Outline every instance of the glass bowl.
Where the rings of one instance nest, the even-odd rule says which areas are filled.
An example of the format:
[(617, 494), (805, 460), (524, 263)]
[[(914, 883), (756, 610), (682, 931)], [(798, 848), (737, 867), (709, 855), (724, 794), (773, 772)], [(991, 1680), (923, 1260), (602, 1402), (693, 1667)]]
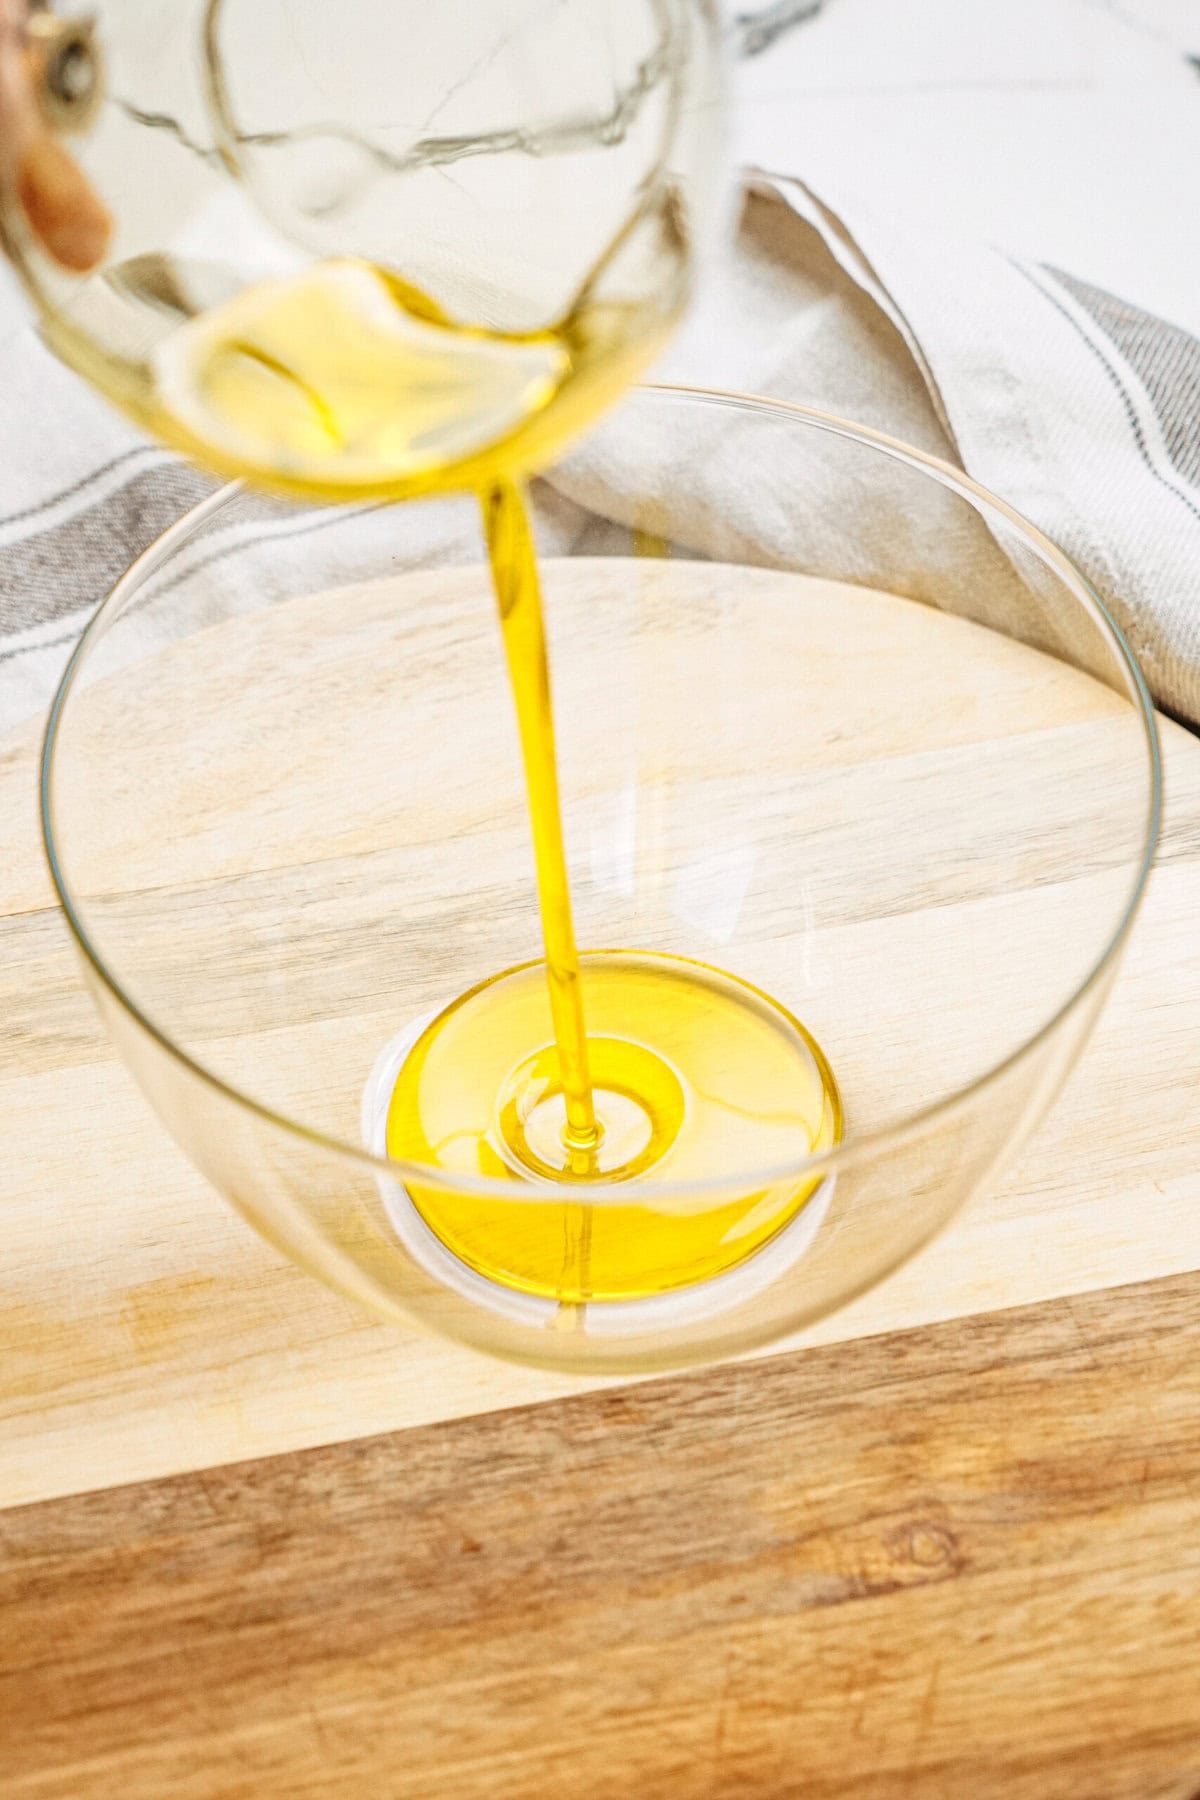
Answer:
[[(1022, 1144), (1075, 1061), (1102, 1004), (1144, 887), (1156, 837), (1161, 789), (1153, 712), (1132, 655), (1088, 582), (1035, 528), (953, 468), (871, 431), (798, 406), (678, 388), (638, 389), (530, 495), (542, 553), (566, 836), (581, 947), (700, 962), (772, 997), (828, 1059), (844, 1111), (822, 1138), (776, 1129), (762, 1157), (690, 1176), (588, 1187), (463, 1174), (387, 1157), (387, 1100), (405, 1051), (433, 1013), (495, 975), (540, 958), (539, 922), (518, 749), (476, 508), (469, 497), (307, 511), (227, 487), (190, 512), (137, 561), (98, 611), (73, 654), (47, 724), (42, 815), (53, 877), (106, 1025), (153, 1105), (200, 1170), (270, 1242), (346, 1295), (493, 1353), (542, 1365), (614, 1371), (671, 1366), (760, 1346), (837, 1308), (911, 1256)], [(482, 1275), (450, 1246), (484, 1216), (520, 1237), (570, 1221), (635, 1240), (706, 1229), (748, 1245), (714, 1277), (572, 1306)]]

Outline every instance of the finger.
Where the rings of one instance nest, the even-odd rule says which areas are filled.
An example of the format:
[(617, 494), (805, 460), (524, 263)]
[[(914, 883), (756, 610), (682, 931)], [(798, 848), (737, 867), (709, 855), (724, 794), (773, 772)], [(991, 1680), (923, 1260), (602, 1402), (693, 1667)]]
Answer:
[(37, 131), (27, 145), (17, 173), (16, 190), (31, 229), (58, 264), (77, 273), (87, 272), (101, 261), (113, 233), (111, 216), (75, 161), (58, 140), (45, 131)]
[(15, 182), (16, 173), (36, 126), (36, 110), (31, 90), (24, 46), (25, 0), (0, 0), (0, 179), (9, 186)]
[(0, 0), (0, 183), (16, 194), (31, 231), (55, 260), (73, 272), (86, 273), (102, 259), (112, 233), (111, 216), (70, 154), (46, 129), (38, 113), (35, 92), (36, 64), (27, 52), (25, 36), (26, 0)]

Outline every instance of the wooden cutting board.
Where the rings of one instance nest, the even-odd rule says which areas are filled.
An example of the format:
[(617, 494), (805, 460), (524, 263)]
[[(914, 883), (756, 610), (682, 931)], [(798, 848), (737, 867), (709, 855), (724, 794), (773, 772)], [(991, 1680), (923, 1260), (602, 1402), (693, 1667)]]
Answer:
[(1194, 1800), (1200, 1789), (1197, 1592), (1200, 1587), (1200, 1281), (1184, 1276), (825, 1347), (679, 1379), (433, 1426), (13, 1510), (0, 1520), (0, 1735), (5, 1795), (25, 1800), (236, 1800), (395, 1796), (400, 1800), (845, 1800)]
[[(1200, 1118), (1195, 1079), (1200, 993), (1200, 743), (1164, 722), (1168, 804), (1164, 849), (1129, 954), (1092, 1048), (1021, 1167), (890, 1281), (769, 1360), (589, 1396), (582, 1381), (494, 1365), (464, 1350), (360, 1316), (256, 1240), (185, 1163), (108, 1049), (78, 979), (40, 861), (32, 732), (0, 749), (0, 813), (10, 830), (0, 885), (0, 1014), (8, 1023), (0, 1079), (6, 1187), (0, 1293), (0, 1522), (6, 1626), (0, 1651), (0, 1788), (7, 1795), (608, 1794), (1122, 1796), (1190, 1800), (1200, 1789), (1195, 1587), (1200, 1577), (1200, 1279)], [(908, 606), (917, 633), (939, 616)]]

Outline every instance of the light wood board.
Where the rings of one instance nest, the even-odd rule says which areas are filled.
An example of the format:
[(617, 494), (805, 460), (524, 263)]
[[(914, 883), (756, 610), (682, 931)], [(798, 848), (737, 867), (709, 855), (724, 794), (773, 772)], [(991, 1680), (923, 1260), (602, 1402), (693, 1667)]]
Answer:
[[(259, 1242), (183, 1160), (107, 1045), (81, 985), (42, 864), (35, 813), (36, 738), (30, 731), (0, 751), (0, 813), (8, 832), (0, 882), (0, 1010), (7, 1032), (0, 1095), (5, 1200), (0, 1271), (0, 1501), (9, 1506), (562, 1396), (584, 1383), (495, 1364), (417, 1332), (370, 1321)], [(1114, 995), (1086, 1059), (1018, 1169), (884, 1286), (807, 1334), (807, 1343), (851, 1338), (1174, 1273), (1200, 1265), (1200, 1120), (1195, 1077), (1200, 1008), (1200, 745), (1180, 728), (1164, 725), (1169, 808), (1163, 854)], [(903, 602), (912, 668), (922, 666), (920, 632), (945, 626), (943, 616)], [(945, 729), (946, 710), (914, 696), (912, 731)], [(1063, 706), (1075, 718), (1082, 703), (1066, 683)]]

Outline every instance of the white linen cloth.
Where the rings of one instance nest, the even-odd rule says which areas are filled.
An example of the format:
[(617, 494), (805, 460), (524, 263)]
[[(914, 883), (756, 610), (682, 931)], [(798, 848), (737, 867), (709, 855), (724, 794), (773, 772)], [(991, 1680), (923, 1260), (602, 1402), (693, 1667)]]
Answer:
[[(711, 274), (688, 325), (656, 374), (813, 404), (875, 427), (960, 467), (1030, 518), (1080, 566), (1124, 629), (1160, 705), (1194, 725), (1200, 717), (1200, 341), (1058, 270), (956, 239), (916, 235), (857, 210), (849, 219), (793, 178), (750, 171), (738, 236)], [(538, 531), (547, 553), (602, 536), (604, 520), (628, 521), (636, 498), (642, 524), (647, 493), (662, 497), (655, 527), (685, 550), (768, 562), (827, 557), (830, 544), (857, 544), (845, 576), (916, 593), (1037, 643), (1087, 657), (1047, 586), (958, 501), (948, 507), (897, 467), (893, 493), (847, 480), (845, 461), (807, 440), (784, 484), (776, 467), (768, 505), (750, 467), (708, 457), (706, 444), (622, 431), (620, 410), (538, 487)], [(0, 377), (0, 727), (45, 707), (73, 642), (94, 607), (136, 554), (213, 484), (128, 426), (50, 356), (31, 327), (4, 346)], [(178, 597), (202, 621), (311, 585), (315, 558), (328, 582), (359, 578), (398, 560), (464, 555), (464, 544), (444, 544), (420, 508), (297, 509), (266, 502), (195, 546), (170, 575)], [(253, 595), (240, 591), (248, 561), (233, 549), (258, 541)]]

